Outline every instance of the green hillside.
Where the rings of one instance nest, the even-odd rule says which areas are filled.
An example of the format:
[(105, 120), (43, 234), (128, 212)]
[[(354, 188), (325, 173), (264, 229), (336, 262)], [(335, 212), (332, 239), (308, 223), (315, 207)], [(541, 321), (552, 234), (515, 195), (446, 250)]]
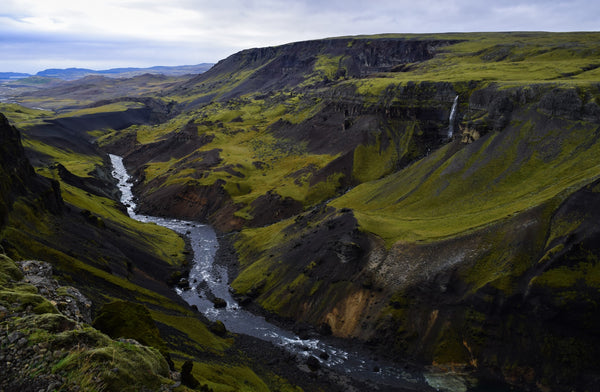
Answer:
[[(65, 277), (89, 270), (100, 285), (126, 287), (130, 294), (109, 295), (144, 303), (157, 323), (174, 328), (198, 344), (191, 321), (156, 288), (166, 286), (158, 279), (184, 263), (184, 243), (157, 228), (132, 222), (121, 213), (115, 196), (92, 185), (106, 170), (106, 152), (122, 155), (130, 172), (139, 180), (134, 187), (142, 213), (206, 221), (233, 242), (239, 269), (231, 284), (241, 302), (290, 323), (366, 344), (390, 360), (407, 361), (442, 371), (451, 370), (536, 391), (592, 390), (600, 380), (597, 369), (600, 290), (598, 254), (600, 240), (598, 183), (600, 179), (600, 33), (509, 32), (503, 33), (395, 34), (331, 38), (242, 51), (220, 61), (206, 72), (185, 80), (131, 80), (120, 86), (100, 84), (105, 100), (93, 103), (87, 86), (71, 84), (66, 98), (59, 89), (21, 97), (26, 105), (51, 104), (56, 113), (1, 105), (13, 123), (23, 127), (24, 145), (38, 173), (60, 182), (63, 201), (76, 211), (88, 211), (87, 220), (117, 230), (154, 258), (152, 284), (127, 280), (127, 261), (98, 258), (97, 241), (63, 262)], [(12, 244), (55, 237), (53, 221), (38, 220), (34, 228), (24, 227), (36, 214), (16, 202), (5, 230)], [(200, 364), (206, 382), (219, 378), (212, 364)], [(57, 164), (81, 179), (87, 188), (73, 186), (73, 179)], [(11, 257), (37, 255), (13, 246)], [(273, 390), (271, 373), (258, 375)], [(117, 95), (113, 89), (132, 89), (132, 94)], [(193, 355), (180, 350), (180, 362)]]

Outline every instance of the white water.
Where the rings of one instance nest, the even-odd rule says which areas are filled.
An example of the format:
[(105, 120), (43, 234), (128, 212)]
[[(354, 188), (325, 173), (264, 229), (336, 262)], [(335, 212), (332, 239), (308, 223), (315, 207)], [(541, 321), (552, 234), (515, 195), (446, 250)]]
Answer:
[[(357, 353), (345, 351), (326, 344), (317, 339), (301, 339), (291, 332), (275, 326), (264, 319), (241, 308), (232, 297), (229, 289), (226, 269), (213, 263), (218, 246), (216, 234), (210, 226), (189, 221), (155, 217), (135, 213), (136, 204), (131, 190), (132, 184), (121, 157), (111, 154), (110, 157), (113, 167), (112, 175), (118, 180), (118, 186), (122, 194), (121, 201), (127, 208), (129, 216), (139, 221), (150, 222), (166, 227), (186, 236), (190, 241), (193, 252), (193, 265), (188, 278), (192, 288), (205, 281), (200, 290), (194, 288), (186, 290), (176, 289), (177, 293), (191, 305), (195, 305), (199, 311), (211, 320), (221, 320), (229, 331), (249, 335), (278, 345), (302, 357), (314, 356), (325, 366), (360, 380), (368, 380), (391, 387), (415, 388), (425, 385), (425, 380), (421, 374), (412, 374), (402, 368), (391, 365), (387, 365), (363, 358)], [(225, 308), (217, 309), (207, 297), (206, 289), (210, 290), (214, 296), (224, 299), (228, 303)], [(319, 355), (325, 352), (330, 357), (326, 360), (319, 359)]]
[(447, 135), (449, 139), (452, 139), (454, 131), (454, 124), (456, 115), (456, 111), (458, 103), (459, 96), (457, 95), (454, 100), (449, 117), (449, 124), (448, 133)]

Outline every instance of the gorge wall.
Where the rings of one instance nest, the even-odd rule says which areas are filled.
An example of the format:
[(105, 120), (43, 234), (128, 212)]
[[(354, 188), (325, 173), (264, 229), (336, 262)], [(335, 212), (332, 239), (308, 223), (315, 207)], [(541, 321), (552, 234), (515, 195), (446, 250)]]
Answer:
[[(208, 221), (224, 232), (233, 232), (240, 273), (231, 284), (242, 303), (255, 305), (274, 315), (339, 337), (356, 338), (397, 359), (408, 359), (447, 369), (467, 369), (532, 390), (566, 391), (572, 388), (593, 390), (599, 379), (594, 360), (598, 356), (597, 309), (600, 290), (596, 218), (600, 113), (598, 84), (568, 79), (563, 86), (553, 82), (572, 76), (548, 74), (533, 82), (499, 78), (501, 67), (523, 66), (530, 54), (539, 66), (538, 47), (522, 54), (529, 47), (495, 44), (457, 55), (450, 50), (462, 39), (394, 39), (374, 38), (313, 41), (240, 52), (218, 63), (211, 70), (165, 92), (165, 97), (178, 96), (180, 115), (162, 128), (124, 131), (119, 137), (128, 142), (124, 160), (140, 181), (136, 184), (142, 212)], [(467, 57), (490, 68), (490, 78), (440, 78), (437, 72)], [(458, 95), (453, 138), (448, 138), (450, 111)], [(513, 56), (498, 58), (491, 55), (502, 49)], [(105, 148), (119, 148), (117, 140)]]

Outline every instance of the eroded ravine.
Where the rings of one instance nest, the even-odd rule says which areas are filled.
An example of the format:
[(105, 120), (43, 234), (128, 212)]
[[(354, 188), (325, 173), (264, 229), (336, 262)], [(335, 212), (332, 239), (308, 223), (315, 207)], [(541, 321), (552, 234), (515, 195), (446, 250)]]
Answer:
[[(218, 243), (215, 231), (209, 226), (195, 222), (136, 214), (136, 206), (131, 188), (133, 184), (124, 166), (122, 158), (111, 153), (110, 157), (113, 167), (112, 174), (118, 182), (118, 186), (121, 192), (121, 201), (126, 207), (130, 217), (143, 222), (151, 222), (168, 228), (187, 237), (193, 252), (193, 265), (188, 278), (191, 288), (186, 290), (176, 288), (177, 293), (189, 304), (196, 306), (198, 310), (212, 321), (221, 320), (228, 330), (235, 333), (249, 335), (282, 347), (301, 357), (315, 357), (326, 367), (359, 380), (370, 381), (382, 386), (400, 390), (438, 390), (451, 392), (468, 391), (468, 382), (461, 376), (450, 374), (409, 372), (399, 366), (384, 364), (365, 358), (357, 353), (336, 348), (317, 339), (302, 339), (293, 333), (268, 322), (264, 318), (251, 313), (240, 307), (231, 295), (228, 280), (227, 269), (213, 262), (218, 247)], [(216, 308), (209, 298), (219, 297), (228, 304), (222, 308)]]

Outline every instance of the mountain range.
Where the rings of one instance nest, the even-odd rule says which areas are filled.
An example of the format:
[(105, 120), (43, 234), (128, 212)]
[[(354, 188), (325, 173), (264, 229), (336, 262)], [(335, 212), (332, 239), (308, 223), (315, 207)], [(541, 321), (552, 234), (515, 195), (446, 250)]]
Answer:
[(0, 72), (0, 82), (6, 82), (19, 80), (34, 76), (44, 78), (51, 78), (63, 80), (74, 80), (92, 75), (104, 76), (118, 78), (131, 77), (144, 74), (158, 74), (170, 76), (179, 76), (189, 74), (196, 74), (201, 73), (209, 69), (214, 64), (206, 63), (194, 65), (170, 66), (156, 66), (145, 68), (136, 68), (132, 67), (124, 68), (115, 68), (104, 70), (96, 70), (83, 68), (51, 69), (47, 69), (36, 73), (35, 75), (26, 73), (8, 72)]

